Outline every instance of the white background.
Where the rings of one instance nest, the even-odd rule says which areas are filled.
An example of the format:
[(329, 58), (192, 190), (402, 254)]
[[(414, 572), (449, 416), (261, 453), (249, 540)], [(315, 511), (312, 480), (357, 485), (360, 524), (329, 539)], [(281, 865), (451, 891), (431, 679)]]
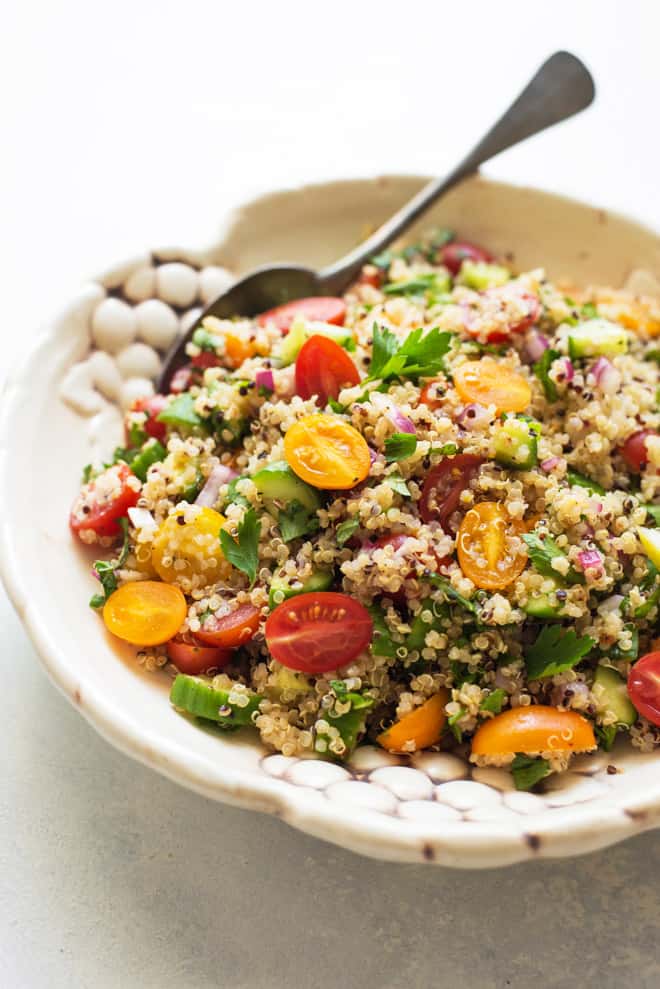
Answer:
[[(553, 49), (566, 47), (586, 59), (598, 82), (598, 105), (587, 114), (500, 157), (487, 173), (576, 195), (660, 223), (658, 191), (659, 19), (655, 2), (421, 2), (256, 3), (15, 1), (5, 5), (0, 38), (0, 274), (3, 295), (2, 372), (12, 365), (47, 314), (86, 276), (151, 245), (210, 240), (224, 211), (256, 191), (313, 179), (395, 171), (440, 172), (463, 152)], [(589, 858), (476, 874), (373, 863), (293, 832), (277, 821), (217, 805), (185, 792), (108, 748), (48, 684), (9, 604), (0, 589), (2, 716), (0, 722), (0, 986), (15, 987), (147, 987), (456, 987), (658, 986), (657, 930), (660, 847), (654, 834)]]

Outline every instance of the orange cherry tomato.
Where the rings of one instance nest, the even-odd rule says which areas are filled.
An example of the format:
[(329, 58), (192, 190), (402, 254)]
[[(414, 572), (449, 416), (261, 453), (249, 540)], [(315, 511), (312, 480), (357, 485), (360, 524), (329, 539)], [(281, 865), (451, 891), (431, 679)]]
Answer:
[(377, 741), (384, 748), (393, 753), (404, 753), (427, 748), (439, 742), (446, 719), (444, 708), (449, 699), (449, 691), (443, 687), (441, 690), (378, 736)]
[(289, 465), (301, 479), (318, 488), (345, 490), (353, 488), (367, 477), (371, 463), (369, 449), (365, 440), (355, 428), (336, 416), (320, 413), (301, 418), (288, 429), (284, 439), (285, 456)]
[(495, 405), (497, 412), (523, 412), (530, 404), (532, 395), (530, 385), (522, 375), (503, 364), (489, 358), (484, 358), (478, 361), (469, 361), (458, 367), (454, 372), (454, 385), (461, 399), (467, 403), (478, 403), (485, 406)]
[(457, 551), (460, 566), (464, 574), (479, 588), (490, 590), (502, 589), (512, 583), (525, 567), (528, 555), (517, 536), (528, 529), (523, 522), (511, 519), (500, 504), (493, 502), (480, 502), (467, 512), (460, 526), (457, 539)]
[(289, 302), (262, 313), (258, 318), (258, 325), (265, 326), (273, 322), (284, 335), (288, 332), (292, 322), (296, 316), (302, 316), (308, 320), (321, 321), (338, 325), (343, 325), (346, 314), (346, 306), (342, 298), (330, 297), (310, 297)]
[(241, 366), (245, 360), (255, 355), (256, 351), (256, 347), (254, 341), (242, 336), (228, 332), (224, 332), (225, 348), (225, 361), (231, 368), (237, 368)]
[(422, 389), (419, 400), (420, 404), (425, 404), (432, 412), (442, 407), (443, 403), (443, 399), (437, 394), (437, 386), (440, 379), (435, 379), (426, 383)]
[(318, 403), (323, 408), (327, 403), (329, 398), (337, 398), (342, 388), (358, 384), (361, 379), (357, 368), (346, 351), (336, 342), (319, 334), (314, 334), (304, 343), (298, 355), (295, 366), (296, 393), (304, 399), (309, 399), (316, 395)]
[(179, 637), (167, 641), (167, 656), (182, 674), (196, 675), (224, 667), (232, 659), (232, 650), (208, 646), (202, 646), (194, 642), (188, 642)]
[(225, 648), (235, 648), (242, 645), (251, 639), (259, 627), (260, 619), (260, 610), (246, 603), (228, 614), (220, 616), (212, 615), (205, 621), (199, 631), (195, 633), (197, 638), (202, 642), (212, 646), (217, 646)]
[(574, 711), (563, 711), (551, 706), (532, 705), (509, 709), (482, 723), (473, 737), (471, 750), (474, 755), (507, 755), (517, 753), (532, 755), (541, 752), (586, 752), (596, 748), (596, 742), (592, 726), (588, 720)]
[(152, 646), (161, 644), (174, 637), (180, 628), (186, 616), (187, 610), (186, 600), (181, 590), (174, 586), (157, 581), (136, 581), (127, 583), (111, 594), (104, 606), (103, 617), (106, 626), (111, 633), (126, 641), (139, 646)]
[(170, 583), (190, 580), (193, 575), (203, 575), (208, 583), (213, 583), (229, 571), (229, 566), (221, 551), (219, 533), (225, 522), (224, 516), (209, 507), (202, 507), (190, 522), (185, 521), (186, 509), (177, 510), (160, 525), (153, 538), (151, 559), (155, 570), (163, 581)]

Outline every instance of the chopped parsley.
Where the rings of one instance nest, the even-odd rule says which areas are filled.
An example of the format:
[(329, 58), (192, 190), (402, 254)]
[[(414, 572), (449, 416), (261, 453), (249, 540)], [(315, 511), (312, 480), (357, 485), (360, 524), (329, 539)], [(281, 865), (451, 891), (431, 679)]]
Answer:
[(642, 506), (646, 509), (648, 515), (649, 515), (655, 526), (660, 526), (660, 506), (652, 505), (646, 505)]
[(111, 595), (118, 587), (116, 576), (116, 571), (124, 565), (129, 553), (128, 520), (125, 516), (118, 520), (124, 536), (123, 543), (119, 556), (115, 561), (98, 560), (94, 562), (93, 569), (100, 582), (104, 593), (95, 595), (89, 600), (90, 607), (97, 609), (103, 606)]
[(360, 526), (360, 522), (358, 518), (354, 517), (344, 521), (337, 527), (335, 535), (338, 545), (342, 546), (350, 539)]
[(460, 743), (462, 740), (462, 731), (457, 722), (467, 713), (466, 708), (460, 707), (458, 711), (447, 718), (447, 725), (456, 739)]
[(404, 281), (390, 283), (384, 286), (383, 291), (385, 295), (412, 296), (422, 295), (428, 292), (439, 293), (446, 293), (450, 287), (449, 277), (436, 272), (421, 274)]
[(524, 533), (522, 537), (527, 546), (529, 558), (536, 571), (544, 576), (551, 577), (559, 583), (573, 584), (578, 583), (584, 583), (584, 576), (572, 568), (564, 575), (552, 566), (553, 560), (568, 559), (550, 535), (546, 535), (542, 538), (538, 533)]
[(404, 497), (410, 497), (410, 491), (404, 479), (398, 474), (390, 474), (384, 478), (384, 481), (397, 493)]
[(417, 445), (417, 439), (414, 434), (406, 433), (395, 433), (385, 441), (385, 458), (387, 462), (396, 462), (408, 458), (415, 452)]
[(531, 789), (539, 782), (550, 774), (550, 763), (545, 759), (538, 757), (534, 757), (519, 753), (515, 757), (510, 767), (516, 789), (526, 791)]
[(599, 314), (598, 310), (596, 306), (593, 302), (588, 302), (582, 306), (580, 312), (582, 319), (587, 320), (595, 319), (599, 318)]
[(596, 482), (582, 474), (574, 470), (569, 468), (567, 472), (567, 480), (570, 486), (576, 486), (583, 487), (588, 490), (592, 494), (598, 494), (603, 495), (607, 493), (604, 488)]
[(260, 524), (254, 509), (250, 508), (245, 513), (237, 529), (237, 539), (235, 539), (224, 529), (220, 529), (219, 536), (222, 551), (227, 560), (248, 576), (251, 585), (255, 583), (258, 563), (258, 547), (260, 531)]
[(574, 630), (564, 630), (560, 624), (551, 624), (542, 628), (534, 643), (525, 650), (524, 657), (529, 679), (540, 679), (550, 677), (573, 668), (595, 646), (595, 640), (588, 635), (578, 638)]
[(481, 703), (480, 710), (490, 712), (494, 714), (499, 714), (501, 711), (507, 695), (505, 690), (501, 688), (496, 688), (487, 695)]
[(466, 598), (458, 592), (447, 578), (437, 574), (432, 574), (429, 579), (432, 584), (443, 592), (446, 598), (454, 601), (473, 614), (477, 615), (477, 608), (474, 602)]
[(381, 379), (385, 382), (393, 378), (404, 377), (416, 379), (420, 377), (434, 377), (444, 366), (444, 358), (450, 349), (454, 334), (440, 331), (437, 327), (425, 332), (421, 327), (413, 331), (401, 342), (390, 330), (374, 324), (372, 358), (368, 381)]
[(158, 421), (163, 422), (169, 425), (192, 427), (201, 425), (203, 420), (196, 412), (194, 408), (194, 400), (192, 396), (188, 391), (179, 395), (165, 408), (161, 411), (157, 417)]
[(289, 542), (297, 538), (317, 532), (321, 524), (315, 511), (311, 512), (297, 500), (293, 501), (278, 512), (278, 524), (284, 542)]
[(550, 402), (555, 402), (558, 398), (558, 393), (556, 383), (549, 377), (549, 373), (552, 363), (561, 356), (559, 352), (553, 349), (549, 348), (544, 351), (542, 356), (533, 366), (534, 373), (541, 383), (543, 388), (546, 399)]
[(241, 494), (237, 490), (237, 484), (244, 478), (238, 477), (231, 480), (228, 486), (227, 495), (224, 505), (225, 507), (231, 504), (239, 505), (245, 508), (250, 508), (250, 502)]
[(95, 473), (92, 463), (89, 463), (83, 467), (81, 483), (86, 484), (90, 482), (93, 478)]
[(373, 626), (373, 633), (371, 645), (371, 651), (373, 655), (391, 658), (396, 658), (397, 654), (398, 645), (392, 638), (388, 627), (386, 623), (382, 609), (377, 604), (371, 604), (367, 609), (372, 618)]
[(609, 752), (612, 748), (617, 734), (618, 728), (618, 724), (611, 724), (606, 726), (602, 725), (595, 725), (594, 728), (595, 734), (600, 747), (605, 751)]

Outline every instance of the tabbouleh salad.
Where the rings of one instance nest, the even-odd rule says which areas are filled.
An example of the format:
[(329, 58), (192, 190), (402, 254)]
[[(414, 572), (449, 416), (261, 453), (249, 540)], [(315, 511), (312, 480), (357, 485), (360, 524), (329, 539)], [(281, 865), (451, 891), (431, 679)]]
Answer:
[(611, 748), (619, 732), (645, 752), (660, 744), (660, 643), (656, 636), (660, 602), (660, 432), (658, 377), (659, 303), (608, 289), (571, 290), (548, 282), (540, 269), (516, 275), (482, 249), (441, 230), (419, 244), (375, 257), (343, 298), (300, 299), (253, 318), (206, 319), (188, 346), (189, 363), (172, 379), (171, 392), (138, 401), (126, 416), (126, 445), (103, 467), (87, 466), (69, 523), (79, 538), (115, 554), (94, 564), (100, 590), (91, 600), (111, 633), (139, 647), (138, 658), (150, 671), (165, 667), (172, 675), (171, 702), (177, 710), (226, 731), (250, 725), (269, 748), (287, 754), (345, 760), (364, 739), (401, 755), (428, 748), (460, 749), (477, 765), (507, 766), (522, 790), (567, 767), (573, 754)]

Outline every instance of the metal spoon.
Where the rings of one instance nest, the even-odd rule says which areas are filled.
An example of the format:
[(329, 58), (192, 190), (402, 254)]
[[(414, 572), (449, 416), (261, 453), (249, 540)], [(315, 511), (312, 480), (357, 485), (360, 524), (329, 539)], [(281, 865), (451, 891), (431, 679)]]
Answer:
[(393, 241), (441, 196), (464, 178), (475, 172), (482, 163), (523, 140), (587, 108), (594, 99), (595, 87), (590, 73), (578, 58), (567, 52), (557, 52), (546, 60), (519, 96), (467, 156), (446, 177), (431, 181), (373, 234), (341, 259), (318, 272), (303, 266), (282, 264), (263, 266), (246, 275), (208, 306), (183, 337), (177, 341), (165, 360), (159, 383), (159, 390), (167, 394), (173, 373), (186, 362), (185, 346), (204, 318), (210, 315), (221, 318), (256, 315), (282, 303), (305, 297), (324, 295), (339, 295), (355, 279), (364, 263)]

